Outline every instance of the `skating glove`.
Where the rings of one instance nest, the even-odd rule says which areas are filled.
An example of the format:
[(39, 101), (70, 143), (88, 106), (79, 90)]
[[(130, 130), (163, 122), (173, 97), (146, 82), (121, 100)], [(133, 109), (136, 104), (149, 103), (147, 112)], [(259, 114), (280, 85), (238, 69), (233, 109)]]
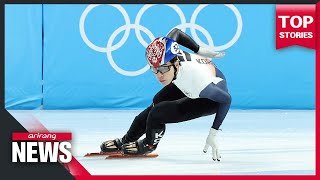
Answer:
[(219, 148), (217, 143), (216, 140), (216, 136), (218, 132), (219, 131), (213, 128), (211, 128), (209, 132), (209, 134), (206, 140), (206, 142), (205, 146), (203, 150), (204, 153), (206, 153), (210, 145), (212, 149), (212, 159), (215, 161), (220, 161), (221, 157), (219, 152)]
[(221, 58), (225, 56), (225, 53), (223, 52), (216, 52), (207, 48), (202, 47), (200, 46), (198, 51), (197, 54), (199, 54), (199, 55), (211, 58)]

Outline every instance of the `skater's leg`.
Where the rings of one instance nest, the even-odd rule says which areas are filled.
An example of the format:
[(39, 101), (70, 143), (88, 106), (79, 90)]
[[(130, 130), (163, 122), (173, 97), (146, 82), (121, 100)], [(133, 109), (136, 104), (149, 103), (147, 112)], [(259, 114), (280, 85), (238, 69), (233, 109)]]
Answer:
[(115, 151), (119, 151), (122, 145), (130, 142), (134, 142), (138, 140), (145, 132), (146, 130), (146, 123), (149, 113), (153, 107), (159, 103), (166, 101), (170, 101), (179, 99), (185, 97), (185, 96), (175, 85), (171, 83), (163, 88), (154, 96), (153, 100), (153, 104), (151, 105), (143, 111), (137, 116), (135, 118), (126, 134), (120, 139), (109, 140), (102, 143), (101, 147), (101, 151), (106, 152)]
[(183, 98), (185, 95), (172, 83), (164, 87), (154, 96), (153, 100), (153, 104), (146, 109), (137, 116), (136, 116), (127, 133), (122, 139), (123, 143), (132, 142), (137, 140), (145, 133), (146, 129), (146, 123), (149, 113), (152, 109), (155, 106), (159, 103), (166, 101), (171, 101)]
[(183, 98), (175, 101), (165, 102), (160, 103), (151, 110), (149, 114), (147, 122), (146, 143), (156, 146), (159, 142), (163, 135), (165, 131), (165, 124), (170, 123), (176, 123), (190, 120), (195, 119), (200, 117), (214, 114), (217, 110), (217, 103), (205, 98), (192, 99), (188, 98)]
[(155, 150), (160, 140), (163, 136), (165, 132), (165, 123), (176, 123), (193, 119), (203, 116), (210, 115), (216, 113), (217, 107), (216, 109), (217, 103), (212, 101), (208, 99), (201, 98), (197, 99), (191, 99), (186, 97), (181, 99), (173, 101), (166, 101), (159, 103), (152, 108), (149, 114), (147, 122), (147, 126), (146, 137), (144, 140), (140, 140), (133, 143), (125, 144), (123, 147), (123, 151), (127, 154), (140, 154), (149, 153)]

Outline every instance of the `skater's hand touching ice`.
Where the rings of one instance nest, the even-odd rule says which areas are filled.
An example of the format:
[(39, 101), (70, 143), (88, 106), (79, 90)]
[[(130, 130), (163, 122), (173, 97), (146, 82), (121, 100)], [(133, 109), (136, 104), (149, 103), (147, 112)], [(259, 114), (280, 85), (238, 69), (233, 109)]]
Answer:
[(211, 128), (209, 132), (209, 134), (206, 140), (206, 142), (205, 146), (203, 150), (204, 153), (206, 153), (210, 145), (212, 149), (212, 159), (215, 161), (220, 161), (221, 157), (219, 152), (219, 148), (217, 143), (216, 141), (216, 137), (218, 130), (217, 130), (213, 128)]

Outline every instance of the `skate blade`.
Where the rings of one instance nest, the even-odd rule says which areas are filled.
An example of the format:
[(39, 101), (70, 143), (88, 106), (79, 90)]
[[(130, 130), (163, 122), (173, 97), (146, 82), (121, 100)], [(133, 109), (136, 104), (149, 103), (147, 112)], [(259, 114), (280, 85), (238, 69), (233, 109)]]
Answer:
[(158, 157), (158, 154), (152, 154), (136, 155), (132, 155), (120, 154), (116, 154), (114, 155), (110, 155), (105, 158), (108, 159), (120, 159), (135, 158), (154, 158)]
[(121, 155), (123, 153), (121, 151), (118, 151), (114, 152), (98, 152), (88, 153), (83, 156), (85, 157), (100, 156), (117, 155)]

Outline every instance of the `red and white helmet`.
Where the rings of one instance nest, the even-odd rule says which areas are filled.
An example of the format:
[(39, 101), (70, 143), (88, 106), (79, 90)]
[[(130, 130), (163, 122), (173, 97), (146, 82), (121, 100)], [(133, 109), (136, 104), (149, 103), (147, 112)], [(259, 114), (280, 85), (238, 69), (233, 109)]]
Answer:
[(148, 62), (150, 66), (154, 67), (158, 67), (166, 63), (174, 58), (180, 51), (178, 43), (176, 42), (172, 39), (165, 37), (159, 37), (155, 39), (147, 46), (146, 51), (146, 57)]

